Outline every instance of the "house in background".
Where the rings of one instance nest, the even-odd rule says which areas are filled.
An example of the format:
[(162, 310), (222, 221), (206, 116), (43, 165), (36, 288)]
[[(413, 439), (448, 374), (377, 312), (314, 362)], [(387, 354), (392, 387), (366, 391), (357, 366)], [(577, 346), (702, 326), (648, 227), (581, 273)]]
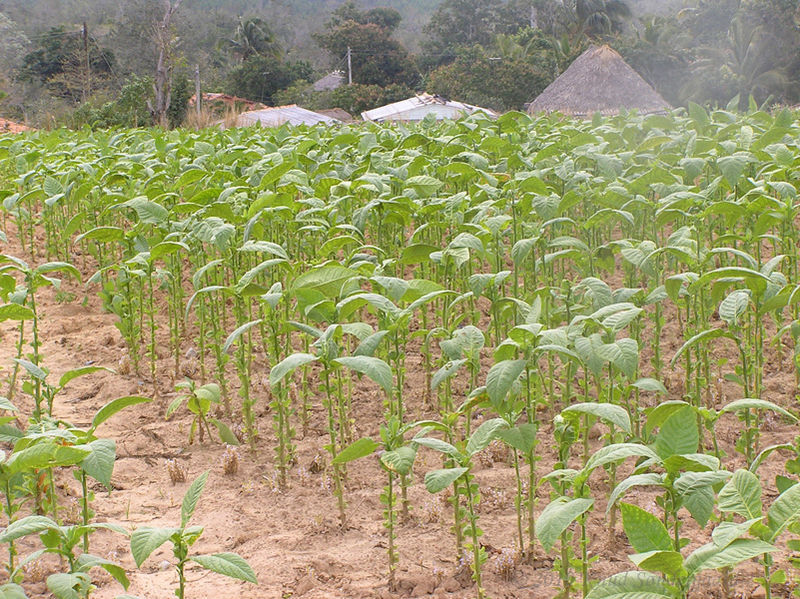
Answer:
[(242, 127), (257, 125), (265, 127), (279, 127), (287, 123), (295, 126), (302, 125), (315, 125), (321, 123), (327, 125), (340, 124), (341, 120), (302, 108), (293, 104), (284, 106), (272, 107), (244, 112), (238, 115), (233, 126)]
[(597, 113), (607, 116), (616, 115), (623, 111), (637, 110), (640, 114), (663, 113), (669, 112), (672, 108), (616, 51), (606, 45), (598, 47), (593, 45), (582, 54), (529, 105), (528, 112), (532, 114), (557, 112), (569, 116), (588, 118)]
[(492, 110), (459, 102), (448, 100), (440, 96), (424, 93), (414, 97), (360, 113), (365, 121), (379, 122), (396, 121), (410, 122), (423, 120), (427, 115), (434, 115), (437, 120), (446, 119), (457, 119), (477, 112), (481, 112), (493, 118), (497, 116)]
[(345, 76), (342, 71), (336, 70), (326, 75), (312, 84), (313, 91), (318, 92), (327, 91), (331, 91), (341, 86), (345, 81)]

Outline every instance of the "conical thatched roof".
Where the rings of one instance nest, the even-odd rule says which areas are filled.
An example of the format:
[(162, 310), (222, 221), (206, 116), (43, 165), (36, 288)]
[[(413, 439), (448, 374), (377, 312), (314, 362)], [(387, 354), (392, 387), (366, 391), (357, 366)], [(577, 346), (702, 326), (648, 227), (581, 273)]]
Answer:
[(622, 110), (637, 110), (640, 114), (668, 112), (672, 107), (633, 69), (629, 66), (617, 52), (605, 44), (603, 47), (592, 46), (581, 55), (530, 104), (529, 113), (546, 112), (559, 112), (571, 116), (586, 117), (598, 112), (604, 115), (616, 115)]

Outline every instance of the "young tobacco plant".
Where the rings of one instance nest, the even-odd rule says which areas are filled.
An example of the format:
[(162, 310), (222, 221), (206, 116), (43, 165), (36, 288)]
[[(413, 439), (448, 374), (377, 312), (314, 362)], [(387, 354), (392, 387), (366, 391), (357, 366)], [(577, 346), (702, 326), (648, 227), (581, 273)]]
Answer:
[(203, 526), (189, 526), (189, 521), (193, 515), (208, 478), (209, 472), (205, 471), (192, 482), (183, 498), (181, 510), (181, 522), (179, 527), (168, 528), (141, 527), (132, 532), (130, 540), (131, 551), (138, 568), (157, 549), (168, 541), (172, 544), (173, 554), (176, 560), (175, 566), (178, 576), (178, 588), (174, 590), (178, 599), (185, 599), (186, 587), (185, 568), (189, 562), (194, 562), (204, 569), (233, 578), (256, 584), (257, 580), (253, 570), (245, 560), (236, 553), (225, 552), (212, 554), (190, 555), (190, 549), (203, 533)]
[[(482, 533), (478, 526), (478, 516), (475, 510), (480, 499), (479, 488), (471, 471), (474, 465), (472, 459), (478, 452), (483, 450), (497, 437), (499, 432), (508, 426), (507, 422), (501, 418), (494, 418), (486, 421), (477, 428), (465, 443), (459, 443), (460, 449), (445, 441), (430, 437), (415, 437), (414, 441), (418, 444), (442, 453), (452, 460), (456, 466), (428, 472), (425, 477), (425, 484), (428, 491), (435, 494), (444, 490), (452, 484), (455, 498), (463, 497), (466, 510), (466, 524), (462, 534), (472, 540), (467, 545), (467, 549), (473, 554), (471, 567), (474, 580), (476, 584), (479, 599), (486, 597), (482, 584), (481, 567), (486, 558), (485, 551), (478, 540)], [(448, 426), (438, 423), (435, 427), (444, 431)]]

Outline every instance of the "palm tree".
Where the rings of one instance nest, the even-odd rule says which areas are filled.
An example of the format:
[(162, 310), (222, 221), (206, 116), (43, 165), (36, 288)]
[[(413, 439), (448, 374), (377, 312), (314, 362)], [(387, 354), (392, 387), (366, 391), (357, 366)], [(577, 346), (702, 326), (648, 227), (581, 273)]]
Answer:
[(238, 26), (232, 39), (225, 40), (224, 44), (231, 53), (242, 63), (252, 56), (265, 56), (279, 59), (281, 53), (281, 49), (270, 28), (262, 19), (255, 17), (244, 20), (240, 17)]
[(625, 0), (556, 0), (555, 10), (557, 15), (557, 22), (564, 34), (574, 41), (587, 37), (591, 38), (620, 32), (631, 15), (630, 8)]

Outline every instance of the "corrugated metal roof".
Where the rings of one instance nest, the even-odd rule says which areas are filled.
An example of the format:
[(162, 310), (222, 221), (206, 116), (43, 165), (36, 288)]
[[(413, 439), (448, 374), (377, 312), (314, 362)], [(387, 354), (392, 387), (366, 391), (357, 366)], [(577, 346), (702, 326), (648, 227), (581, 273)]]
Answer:
[(345, 80), (344, 72), (336, 70), (330, 73), (313, 83), (313, 87), (314, 91), (328, 91), (333, 90), (341, 86)]
[(236, 122), (237, 126), (246, 126), (258, 124), (268, 127), (278, 127), (286, 123), (293, 125), (312, 125), (320, 123), (329, 124), (334, 124), (342, 122), (337, 119), (333, 118), (305, 109), (293, 104), (293, 105), (274, 107), (241, 113), (237, 118)]
[(367, 111), (362, 112), (362, 119), (378, 122), (392, 118), (392, 117), (414, 109), (427, 106), (440, 105), (470, 114), (479, 111), (483, 112), (491, 116), (496, 116), (496, 113), (488, 109), (460, 102), (448, 100), (440, 96), (424, 93), (414, 97)]

